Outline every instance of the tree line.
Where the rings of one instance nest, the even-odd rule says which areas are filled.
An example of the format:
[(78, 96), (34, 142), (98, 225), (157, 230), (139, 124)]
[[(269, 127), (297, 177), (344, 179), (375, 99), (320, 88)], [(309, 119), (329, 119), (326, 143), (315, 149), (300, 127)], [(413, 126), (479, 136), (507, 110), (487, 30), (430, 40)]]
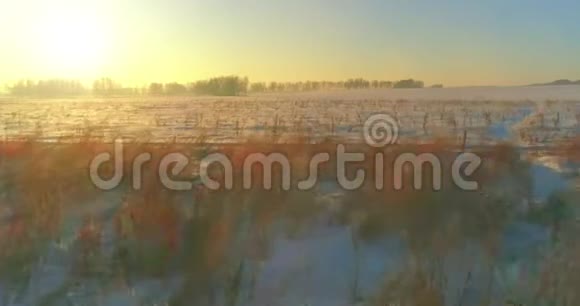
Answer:
[(24, 80), (17, 83), (13, 86), (9, 88), (9, 93), (18, 96), (42, 96), (65, 95), (80, 95), (88, 93), (86, 89), (79, 80), (73, 80), (53, 79), (51, 80), (39, 80), (41, 81)]
[[(247, 77), (231, 76), (223, 76), (204, 80), (187, 83), (172, 82), (168, 83), (161, 83), (155, 82), (143, 87), (126, 87), (110, 78), (102, 78), (95, 80), (90, 88), (85, 87), (79, 80), (56, 79), (35, 81), (29, 80), (23, 80), (8, 88), (9, 93), (16, 96), (75, 96), (91, 94), (101, 96), (130, 95), (191, 95), (238, 96), (255, 93), (290, 92), (338, 89), (345, 89), (349, 90), (358, 89), (403, 88), (424, 88), (424, 82), (412, 79), (396, 81), (368, 80), (361, 78), (349, 79), (345, 81), (314, 81), (292, 82), (250, 82)], [(435, 85), (432, 87), (442, 87), (442, 85)]]

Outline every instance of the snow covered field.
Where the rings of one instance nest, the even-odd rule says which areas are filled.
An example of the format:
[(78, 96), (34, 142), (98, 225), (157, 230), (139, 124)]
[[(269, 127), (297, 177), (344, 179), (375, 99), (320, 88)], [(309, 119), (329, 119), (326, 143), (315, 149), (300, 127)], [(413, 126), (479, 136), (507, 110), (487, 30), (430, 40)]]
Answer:
[[(463, 194), (447, 191), (423, 194), (412, 200), (400, 199), (402, 212), (373, 204), (397, 204), (398, 195), (379, 195), (344, 191), (330, 180), (309, 193), (292, 192), (280, 197), (260, 193), (218, 194), (203, 198), (195, 191), (165, 198), (164, 194), (132, 193), (124, 187), (112, 192), (100, 192), (88, 198), (59, 198), (87, 175), (83, 168), (55, 171), (74, 180), (37, 175), (62, 166), (44, 163), (50, 155), (15, 156), (0, 160), (0, 245), (20, 249), (19, 241), (36, 241), (23, 227), (45, 219), (35, 211), (58, 211), (53, 234), (37, 251), (24, 248), (23, 253), (0, 252), (0, 305), (191, 305), (193, 299), (200, 305), (310, 305), (314, 306), (359, 305), (413, 305), (413, 298), (428, 298), (432, 305), (503, 305), (508, 301), (530, 305), (541, 295), (548, 304), (559, 294), (543, 291), (543, 277), (564, 277), (567, 268), (557, 264), (575, 257), (579, 161), (544, 153), (544, 149), (558, 147), (578, 138), (580, 130), (580, 86), (544, 87), (367, 90), (281, 94), (240, 97), (159, 97), (57, 99), (44, 100), (3, 98), (0, 102), (0, 142), (18, 140), (65, 143), (110, 141), (118, 136), (144, 142), (242, 143), (254, 138), (283, 144), (305, 136), (314, 142), (329, 138), (362, 143), (362, 124), (371, 113), (387, 113), (396, 118), (400, 126), (400, 142), (426, 141), (441, 137), (462, 142), (465, 134), (467, 146), (491, 146), (504, 142), (512, 143), (518, 158), (497, 161), (498, 173), (480, 192)], [(126, 196), (156, 200), (171, 211), (153, 209), (153, 225), (181, 239), (179, 251), (161, 276), (119, 273), (116, 252), (121, 235), (116, 222), (124, 216)], [(87, 254), (80, 249), (86, 235), (99, 238)], [(198, 260), (219, 260), (223, 265), (210, 271)], [(28, 181), (19, 179), (22, 168), (33, 169)], [(209, 203), (206, 213), (192, 214), (200, 205)], [(565, 279), (549, 290), (567, 290)], [(85, 254), (91, 255), (89, 263), (78, 262)], [(74, 160), (56, 156), (66, 166)], [(91, 265), (92, 272), (79, 272), (79, 268)], [(132, 216), (129, 224), (138, 224), (141, 220)], [(5, 267), (8, 259), (21, 264)], [(140, 248), (133, 256), (147, 256)]]
[(347, 138), (353, 141), (361, 141), (361, 128), (366, 118), (373, 113), (387, 113), (398, 119), (402, 142), (435, 137), (460, 137), (466, 130), (469, 134), (468, 143), (476, 145), (501, 140), (512, 140), (523, 145), (537, 145), (576, 136), (580, 120), (580, 86), (546, 86), (539, 87), (417, 89), (339, 91), (266, 95), (243, 97), (152, 97), (116, 98), (86, 98), (58, 100), (8, 99), (0, 102), (0, 138), (9, 140), (30, 137), (47, 141), (66, 142), (85, 137), (106, 141), (119, 137), (148, 142), (182, 142), (201, 141), (209, 143), (230, 143), (243, 142), (248, 138), (267, 136), (282, 142), (297, 136), (306, 136), (316, 139), (331, 137)]

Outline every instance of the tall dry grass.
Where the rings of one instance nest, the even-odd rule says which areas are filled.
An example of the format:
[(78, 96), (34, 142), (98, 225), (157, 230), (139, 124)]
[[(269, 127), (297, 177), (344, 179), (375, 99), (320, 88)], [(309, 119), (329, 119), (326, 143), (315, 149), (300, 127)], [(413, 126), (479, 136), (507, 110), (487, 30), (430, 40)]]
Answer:
[[(360, 190), (350, 191), (339, 190), (343, 195), (332, 202), (332, 208), (321, 199), (318, 189), (307, 191), (274, 189), (266, 190), (256, 183), (247, 191), (240, 186), (244, 158), (253, 153), (283, 152), (291, 162), (294, 182), (306, 178), (310, 158), (318, 152), (331, 153), (331, 161), (320, 168), (319, 181), (336, 181), (336, 138), (313, 143), (307, 136), (292, 139), (291, 144), (274, 142), (270, 139), (252, 139), (240, 144), (208, 146), (201, 141), (185, 144), (174, 142), (164, 144), (130, 143), (125, 146), (125, 177), (131, 178), (131, 161), (142, 152), (150, 152), (154, 159), (144, 167), (143, 189), (131, 191), (129, 178), (113, 192), (113, 210), (84, 215), (71, 250), (76, 258), (73, 278), (104, 277), (106, 284), (119, 283), (128, 288), (140, 280), (151, 278), (168, 279), (177, 274), (184, 276), (184, 281), (171, 300), (171, 305), (210, 304), (237, 305), (252, 298), (262, 267), (272, 255), (272, 241), (281, 236), (298, 239), (320, 224), (320, 216), (331, 215), (329, 226), (348, 226), (353, 236), (352, 246), (358, 257), (363, 252), (361, 246), (388, 236), (402, 237), (410, 252), (409, 268), (396, 277), (385, 275), (385, 284), (375, 298), (377, 305), (396, 303), (403, 305), (445, 305), (446, 275), (438, 266), (449, 253), (475, 242), (484, 248), (490, 271), (497, 264), (501, 235), (506, 225), (516, 217), (512, 205), (517, 198), (494, 193), (494, 184), (504, 176), (515, 175), (522, 182), (526, 182), (526, 166), (519, 160), (516, 149), (504, 144), (481, 149), (477, 153), (484, 158), (484, 167), (473, 176), (485, 187), (480, 192), (466, 192), (454, 187), (448, 174), (444, 179), (442, 191), (413, 190), (411, 176), (406, 175), (404, 190), (396, 191), (388, 187), (392, 182), (388, 179), (384, 191), (374, 188), (374, 157), (378, 150), (351, 143), (346, 150), (365, 153), (366, 162), (349, 165), (346, 172), (352, 176), (357, 169), (365, 169), (369, 178)], [(1, 178), (4, 193), (2, 207), (7, 213), (0, 224), (0, 279), (2, 283), (17, 284), (22, 291), (32, 274), (34, 266), (41, 260), (50, 244), (57, 243), (67, 219), (91, 205), (91, 200), (104, 196), (88, 179), (88, 163), (98, 152), (113, 152), (113, 144), (93, 141), (88, 137), (81, 142), (50, 144), (34, 141), (0, 143), (0, 151), (3, 155)], [(192, 163), (179, 177), (186, 180), (196, 181), (196, 161), (211, 152), (223, 152), (232, 161), (236, 178), (234, 190), (209, 191), (199, 186), (190, 192), (176, 192), (164, 188), (156, 174), (161, 158), (171, 152), (180, 152), (191, 157)], [(430, 142), (389, 147), (385, 152), (387, 162), (404, 152), (433, 153), (441, 159), (446, 170), (462, 145), (445, 139)], [(359, 284), (362, 272), (357, 271), (353, 276), (351, 289), (353, 301), (361, 300)], [(112, 254), (106, 255), (106, 224), (113, 224)], [(274, 167), (274, 186), (280, 186), (281, 171)], [(254, 182), (261, 182), (260, 168), (254, 170)], [(103, 176), (112, 175), (112, 169), (104, 167)], [(523, 185), (523, 198), (530, 191)], [(425, 168), (427, 178), (432, 170)], [(64, 297), (52, 298), (61, 301)]]

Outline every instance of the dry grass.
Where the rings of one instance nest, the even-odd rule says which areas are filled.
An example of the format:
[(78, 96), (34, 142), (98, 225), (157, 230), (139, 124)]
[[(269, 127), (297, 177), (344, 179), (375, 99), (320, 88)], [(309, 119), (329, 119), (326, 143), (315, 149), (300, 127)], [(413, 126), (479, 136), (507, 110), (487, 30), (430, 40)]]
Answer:
[[(320, 168), (320, 180), (336, 180), (336, 138), (312, 144), (308, 136), (292, 138), (291, 143), (273, 143), (271, 139), (252, 139), (237, 145), (206, 146), (203, 142), (156, 144), (134, 143), (125, 146), (125, 176), (130, 177), (132, 159), (142, 152), (150, 152), (154, 159), (144, 167), (145, 178), (142, 190), (130, 190), (129, 180), (112, 193), (119, 193), (112, 213), (88, 215), (77, 230), (77, 254), (80, 276), (88, 277), (89, 266), (96, 261), (84, 260), (89, 256), (101, 256), (110, 279), (121, 279), (127, 285), (146, 277), (165, 278), (178, 273), (186, 279), (171, 301), (175, 305), (214, 303), (219, 296), (227, 296), (230, 306), (241, 300), (241, 270), (248, 270), (254, 286), (259, 273), (259, 264), (266, 262), (271, 254), (271, 244), (282, 227), (285, 236), (297, 238), (306, 235), (319, 216), (330, 213), (328, 207), (321, 206), (318, 190), (304, 191), (275, 189), (265, 190), (255, 183), (251, 190), (243, 190), (239, 182), (244, 160), (250, 154), (276, 152), (285, 154), (291, 162), (294, 182), (306, 178), (310, 157), (321, 152), (331, 153), (331, 161)], [(367, 162), (349, 165), (347, 172), (353, 176), (355, 169), (365, 169), (370, 178), (360, 190), (344, 193), (339, 202), (339, 210), (331, 212), (339, 224), (348, 225), (354, 233), (353, 247), (387, 236), (401, 235), (420, 265), (385, 283), (384, 289), (376, 298), (378, 305), (396, 301), (404, 305), (446, 305), (442, 293), (447, 289), (439, 280), (446, 277), (424, 267), (473, 241), (482, 245), (490, 262), (496, 261), (503, 227), (514, 218), (509, 201), (499, 195), (476, 192), (465, 192), (454, 187), (449, 176), (444, 177), (444, 190), (440, 192), (412, 190), (410, 176), (405, 179), (407, 188), (401, 191), (375, 189), (373, 159), (378, 150), (351, 143), (346, 151), (365, 153)], [(86, 208), (92, 200), (104, 194), (93, 186), (88, 177), (88, 166), (91, 158), (100, 152), (112, 152), (113, 145), (87, 140), (81, 142), (62, 144), (49, 144), (33, 141), (0, 143), (0, 151), (3, 155), (0, 180), (4, 193), (0, 207), (9, 213), (0, 222), (0, 279), (4, 282), (25, 282), (33, 267), (42, 257), (49, 244), (57, 242), (65, 222), (71, 213)], [(190, 192), (177, 192), (164, 189), (155, 172), (162, 157), (169, 152), (180, 152), (192, 158), (192, 163), (180, 178), (194, 180), (198, 160), (209, 152), (221, 152), (229, 156), (234, 166), (236, 189), (213, 191), (197, 188)], [(485, 166), (474, 176), (481, 184), (492, 183), (504, 176), (519, 172), (525, 177), (525, 167), (518, 162), (516, 149), (503, 144), (477, 151), (485, 160)], [(462, 145), (454, 141), (440, 139), (428, 143), (394, 146), (385, 151), (386, 164), (403, 152), (432, 153), (440, 157), (446, 170)], [(114, 224), (113, 255), (108, 257), (102, 253), (104, 229), (109, 222)], [(275, 186), (279, 186), (280, 169), (274, 167)], [(260, 169), (254, 169), (255, 181), (261, 182)], [(103, 177), (111, 174), (111, 168), (102, 170)]]

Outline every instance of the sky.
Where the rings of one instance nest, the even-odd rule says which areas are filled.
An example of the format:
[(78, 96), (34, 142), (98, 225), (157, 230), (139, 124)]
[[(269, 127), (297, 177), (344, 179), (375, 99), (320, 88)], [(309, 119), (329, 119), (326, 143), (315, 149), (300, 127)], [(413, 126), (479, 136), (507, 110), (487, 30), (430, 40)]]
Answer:
[(24, 0), (14, 1), (2, 0), (0, 4), (0, 84), (24, 79), (71, 78), (87, 81), (106, 76), (128, 85), (141, 85), (151, 82), (189, 81), (224, 75), (248, 76), (252, 81), (342, 80), (355, 77), (389, 80), (412, 78), (423, 80), (428, 84), (442, 83), (448, 86), (495, 85), (521, 85), (565, 78), (580, 79), (580, 0), (496, 0), (476, 1), (454, 0), (204, 0)]

